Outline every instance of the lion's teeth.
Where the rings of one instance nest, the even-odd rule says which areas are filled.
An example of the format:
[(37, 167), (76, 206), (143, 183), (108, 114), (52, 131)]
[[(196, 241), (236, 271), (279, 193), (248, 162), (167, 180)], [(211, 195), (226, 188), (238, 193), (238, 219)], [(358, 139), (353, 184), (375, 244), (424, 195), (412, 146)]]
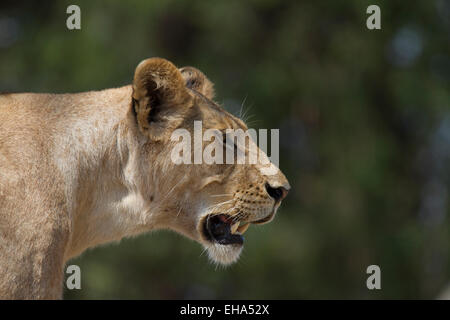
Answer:
[(231, 233), (233, 234), (237, 231), (240, 224), (240, 222), (237, 222), (231, 226)]
[(238, 228), (238, 232), (241, 234), (244, 234), (247, 230), (250, 224), (251, 223), (247, 223), (243, 225)]

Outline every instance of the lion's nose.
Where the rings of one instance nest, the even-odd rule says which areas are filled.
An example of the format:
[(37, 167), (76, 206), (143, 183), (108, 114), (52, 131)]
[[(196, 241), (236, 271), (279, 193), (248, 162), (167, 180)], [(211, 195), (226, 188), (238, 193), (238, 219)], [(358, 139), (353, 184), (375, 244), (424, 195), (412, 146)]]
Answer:
[(277, 202), (279, 202), (285, 198), (288, 192), (288, 191), (286, 188), (282, 187), (273, 187), (268, 183), (266, 183), (265, 186), (266, 190), (270, 197), (271, 197)]

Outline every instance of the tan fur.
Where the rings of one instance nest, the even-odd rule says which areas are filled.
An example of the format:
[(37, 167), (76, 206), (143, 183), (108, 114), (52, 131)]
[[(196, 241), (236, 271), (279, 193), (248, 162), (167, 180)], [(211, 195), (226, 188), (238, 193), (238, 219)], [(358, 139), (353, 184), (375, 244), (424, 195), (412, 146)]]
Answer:
[[(28, 93), (0, 95), (0, 298), (17, 299), (38, 299), (61, 298), (64, 264), (90, 247), (155, 229), (166, 228), (174, 230), (203, 244), (214, 260), (225, 264), (237, 260), (240, 250), (215, 246), (205, 240), (200, 232), (200, 222), (206, 214), (216, 211), (242, 212), (242, 220), (255, 221), (274, 214), (274, 203), (264, 190), (264, 183), (289, 188), (288, 182), (282, 173), (267, 177), (260, 174), (260, 165), (174, 165), (169, 156), (174, 143), (168, 138), (175, 128), (185, 128), (192, 132), (194, 120), (202, 120), (204, 129), (246, 128), (242, 121), (228, 113), (207, 98), (213, 98), (212, 83), (199, 71), (191, 67), (180, 71), (166, 60), (155, 58), (143, 61), (137, 68), (132, 86), (75, 94), (40, 94)], [(216, 205), (229, 199), (226, 205)]]

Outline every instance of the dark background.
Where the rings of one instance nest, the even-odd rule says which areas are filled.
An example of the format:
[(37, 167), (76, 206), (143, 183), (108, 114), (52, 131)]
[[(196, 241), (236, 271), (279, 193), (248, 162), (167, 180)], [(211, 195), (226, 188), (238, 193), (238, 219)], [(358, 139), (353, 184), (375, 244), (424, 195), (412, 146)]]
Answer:
[[(450, 1), (364, 1), (360, 0), (298, 1), (255, 0), (251, 1), (35, 1), (23, 2), (3, 0), (0, 5), (0, 91), (74, 92), (122, 86), (131, 83), (134, 69), (141, 60), (154, 56), (166, 57), (178, 66), (191, 65), (199, 68), (216, 84), (217, 100), (234, 113), (245, 99), (244, 107), (251, 116), (251, 128), (280, 128), (280, 166), (290, 181), (292, 189), (273, 223), (249, 229), (243, 255), (238, 263), (226, 269), (210, 264), (200, 245), (167, 231), (156, 232), (90, 250), (68, 264), (80, 265), (82, 273), (82, 290), (65, 291), (65, 298), (225, 298), (264, 299), (361, 298), (365, 299), (450, 297), (444, 293), (450, 281), (449, 189), (450, 185)], [(382, 290), (369, 291), (366, 287), (366, 267), (372, 264), (380, 265), (382, 275)], [(69, 31), (66, 27), (66, 7), (74, 3), (81, 7), (81, 31)], [(380, 5), (382, 30), (366, 29), (366, 7), (371, 4)]]

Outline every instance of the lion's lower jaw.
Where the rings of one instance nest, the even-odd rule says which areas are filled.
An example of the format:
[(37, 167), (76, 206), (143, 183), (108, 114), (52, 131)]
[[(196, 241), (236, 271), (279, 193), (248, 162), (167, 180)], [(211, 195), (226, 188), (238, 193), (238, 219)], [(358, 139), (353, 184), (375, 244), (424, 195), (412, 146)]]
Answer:
[(226, 266), (236, 262), (239, 258), (243, 248), (243, 245), (223, 245), (215, 243), (210, 243), (212, 244), (205, 245), (209, 258), (215, 263), (220, 264)]

